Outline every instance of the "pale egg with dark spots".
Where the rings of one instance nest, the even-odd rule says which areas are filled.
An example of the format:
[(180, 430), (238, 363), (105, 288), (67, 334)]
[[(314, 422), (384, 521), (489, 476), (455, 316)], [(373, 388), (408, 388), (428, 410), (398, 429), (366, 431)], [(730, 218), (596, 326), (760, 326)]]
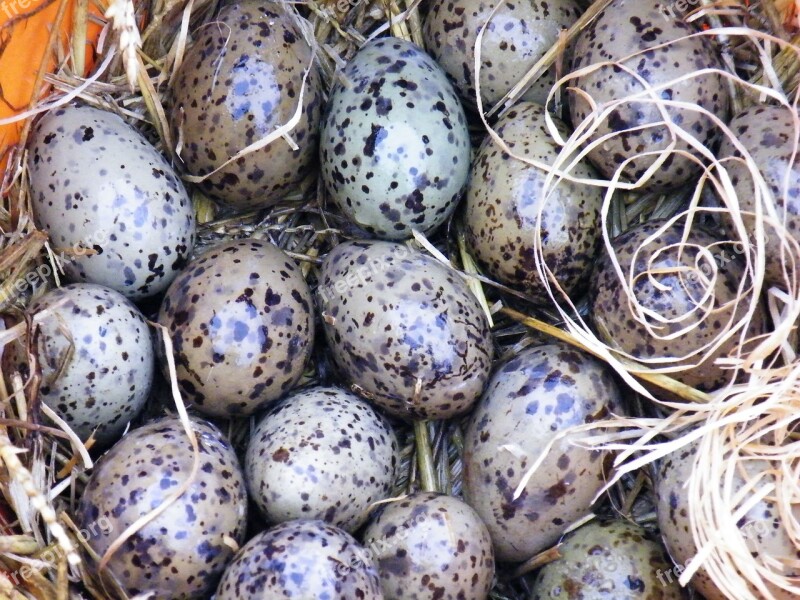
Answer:
[[(703, 360), (703, 355), (729, 327), (743, 328), (749, 307), (749, 297), (739, 292), (745, 276), (744, 266), (733, 242), (715, 238), (694, 224), (687, 233), (683, 223), (652, 219), (634, 227), (610, 241), (615, 258), (604, 248), (592, 274), (589, 293), (589, 308), (595, 330), (602, 341), (638, 360), (656, 360), (652, 365), (676, 368), (670, 375), (683, 383), (709, 392), (731, 381), (736, 372), (715, 363), (716, 359), (727, 355), (737, 346), (739, 334), (734, 332)], [(750, 320), (748, 336), (761, 334), (765, 317), (762, 306), (758, 304)], [(614, 259), (626, 279), (620, 279)]]
[[(773, 473), (784, 468), (779, 461), (773, 462), (742, 453), (735, 459), (736, 467), (721, 467), (729, 470), (730, 477), (721, 471), (719, 480), (710, 481), (695, 464), (704, 461), (706, 452), (717, 452), (714, 448), (702, 450), (699, 441), (691, 443), (667, 455), (652, 467), (659, 530), (675, 565), (688, 566), (699, 551), (692, 529), (692, 519), (705, 517), (692, 512), (704, 508), (691, 501), (689, 486), (697, 484), (694, 478), (703, 477), (701, 488), (730, 486), (724, 495), (749, 501), (749, 509), (735, 523), (731, 517), (725, 536), (730, 536), (731, 542), (726, 548), (739, 548), (749, 556), (757, 557), (765, 565), (774, 565), (773, 577), (796, 579), (800, 576), (800, 570), (797, 566), (797, 547), (789, 523), (800, 519), (800, 510), (793, 504), (789, 509), (788, 520), (780, 508), (774, 492), (758, 500), (753, 493), (753, 484), (757, 489), (766, 490), (779, 484)], [(691, 586), (708, 600), (725, 600), (731, 597), (721, 590), (702, 565), (691, 579)], [(747, 586), (752, 597), (766, 597), (763, 590), (767, 590), (777, 600), (789, 600), (798, 597), (795, 593), (781, 588), (764, 578), (759, 578), (764, 588), (758, 589), (752, 584)], [(724, 510), (720, 502), (715, 505)], [(727, 456), (717, 459), (727, 461)], [(743, 505), (737, 501), (737, 509)], [(748, 576), (746, 580), (755, 581)]]
[(406, 419), (442, 419), (464, 414), (474, 405), (488, 378), (493, 356), (493, 345), (487, 317), (460, 274), (432, 257), (400, 243), (380, 241), (351, 241), (336, 246), (323, 262), (316, 292), (323, 319), (325, 334), (334, 362), (357, 391), (391, 413)]
[(534, 584), (530, 600), (548, 600), (555, 597), (564, 600), (605, 600), (609, 598), (616, 600), (682, 600), (684, 595), (677, 576), (673, 574), (673, 566), (662, 545), (651, 539), (644, 528), (631, 522), (619, 519), (607, 521), (596, 521), (583, 526), (568, 535), (558, 546), (559, 559), (545, 565), (539, 572)]
[(269, 522), (277, 523), (295, 519), (319, 519), (351, 532), (364, 524), (373, 503), (383, 500), (391, 494), (400, 457), (397, 439), (390, 425), (369, 403), (350, 392), (333, 387), (312, 387), (295, 392), (270, 409), (257, 425), (250, 438), (245, 458), (245, 472), (251, 497)]
[[(597, 168), (609, 179), (621, 168), (622, 181), (634, 182), (644, 177), (659, 158), (659, 153), (675, 141), (675, 147), (642, 186), (642, 190), (661, 190), (680, 186), (698, 175), (701, 169), (699, 152), (663, 125), (665, 113), (671, 121), (671, 127), (681, 129), (684, 136), (690, 136), (707, 148), (712, 146), (718, 137), (718, 127), (700, 109), (707, 111), (724, 122), (728, 116), (729, 94), (725, 79), (721, 74), (695, 71), (711, 69), (723, 70), (724, 66), (709, 37), (691, 35), (697, 31), (681, 19), (664, 14), (675, 2), (643, 2), (639, 0), (614, 0), (581, 32), (573, 47), (572, 71), (587, 70), (566, 83), (572, 124), (577, 129), (596, 107), (609, 110), (587, 141), (593, 145), (588, 155)], [(664, 104), (664, 102), (695, 105), (697, 109)], [(657, 104), (650, 95), (655, 95), (663, 101)], [(605, 63), (618, 61), (625, 67)]]
[[(186, 401), (205, 414), (216, 416), (250, 415), (287, 393), (301, 377), (313, 346), (314, 334), (313, 299), (299, 266), (279, 248), (267, 241), (244, 239), (224, 243), (213, 247), (190, 263), (170, 287), (161, 304), (158, 321), (165, 326), (172, 342), (178, 383)], [(161, 365), (168, 376), (167, 360), (162, 357)]]
[[(795, 257), (793, 269), (790, 258), (796, 251), (790, 245), (782, 248), (781, 237), (788, 236), (800, 244), (800, 155), (796, 150), (800, 137), (798, 129), (798, 114), (794, 109), (783, 106), (759, 105), (747, 108), (734, 117), (729, 126), (738, 141), (749, 155), (767, 185), (772, 197), (763, 199), (764, 216), (782, 225), (782, 229), (765, 221), (766, 282), (790, 289), (786, 282), (800, 275), (800, 259)], [(756, 188), (752, 173), (745, 163), (741, 153), (734, 145), (732, 140), (726, 137), (721, 145), (717, 156), (727, 170), (737, 196), (740, 210), (752, 213), (756, 212)], [(746, 231), (750, 236), (756, 231), (754, 217), (742, 214)], [(740, 239), (739, 233), (731, 232), (732, 239)]]
[(47, 112), (33, 127), (29, 143), (28, 166), (30, 177), (32, 208), (37, 225), (48, 233), (53, 248), (64, 250), (64, 270), (72, 280), (100, 284), (118, 291), (133, 300), (149, 297), (164, 291), (185, 264), (194, 246), (195, 220), (192, 204), (182, 184), (165, 158), (137, 131), (116, 114), (87, 106), (66, 106)]
[(375, 556), (386, 600), (427, 600), (434, 598), (445, 600), (486, 600), (492, 586), (495, 569), (492, 543), (488, 530), (476, 512), (462, 501), (452, 496), (427, 492), (418, 492), (381, 506), (363, 533), (364, 544)]
[[(484, 110), (488, 110), (516, 85), (546, 52), (558, 42), (561, 31), (572, 26), (582, 12), (575, 0), (547, 0), (505, 1), (492, 13), (498, 3), (492, 0), (434, 0), (424, 21), (423, 32), (426, 48), (446, 72), (468, 106), (476, 107), (475, 51), (479, 32), (485, 26), (480, 51), (480, 90)], [(556, 81), (554, 65), (533, 83), (519, 99), (545, 104), (549, 93)]]
[(455, 208), (469, 176), (470, 142), (463, 108), (444, 72), (423, 50), (410, 42), (395, 38), (381, 38), (366, 43), (338, 75), (330, 95), (326, 115), (323, 120), (320, 144), (322, 181), (336, 206), (354, 223), (379, 238), (402, 239), (410, 237), (414, 229), (428, 234), (446, 221)]
[[(594, 260), (601, 234), (600, 215), (603, 198), (603, 188), (555, 178), (549, 181), (547, 172), (512, 156), (488, 136), (474, 159), (465, 204), (465, 228), (469, 250), (490, 277), (526, 293), (538, 302), (547, 303), (550, 299), (537, 268), (537, 235), (542, 259), (561, 289), (566, 295), (579, 293), (585, 286), (586, 276)], [(495, 129), (510, 150), (521, 157), (547, 165), (554, 165), (561, 149), (551, 135), (546, 124), (544, 106), (524, 102), (517, 105), (496, 124)], [(597, 174), (588, 162), (580, 161), (569, 173), (575, 178), (598, 179)], [(553, 123), (563, 137), (568, 137), (567, 125), (552, 116)], [(561, 294), (551, 280), (550, 286), (556, 298)]]
[[(107, 568), (130, 596), (142, 595), (155, 600), (205, 600), (211, 595), (225, 567), (232, 558), (235, 546), (244, 542), (247, 503), (244, 479), (233, 449), (216, 427), (198, 419), (187, 421), (198, 443), (199, 453), (198, 469), (193, 474), (194, 450), (183, 424), (179, 418), (164, 418), (129, 432), (97, 462), (78, 506), (79, 525), (90, 530), (98, 531), (90, 526), (101, 521), (109, 525), (88, 538), (88, 545), (101, 557), (128, 528), (168, 501), (168, 506), (158, 515), (142, 524), (111, 556)], [(191, 477), (191, 482), (177, 501), (169, 498)]]
[(216, 593), (216, 600), (257, 600), (285, 598), (339, 600), (384, 600), (372, 555), (346, 532), (317, 520), (296, 520), (286, 522), (257, 535), (242, 548), (225, 572)]
[[(224, 5), (212, 22), (204, 24), (197, 32), (175, 77), (170, 122), (181, 147), (180, 155), (187, 170), (192, 176), (208, 176), (199, 184), (204, 191), (227, 206), (242, 210), (273, 205), (289, 193), (315, 168), (321, 103), (317, 67), (312, 62), (312, 51), (291, 15), (281, 3), (258, 0), (244, 0)], [(229, 159), (289, 123), (298, 110), (299, 120), (288, 134), (297, 148), (281, 137), (228, 163)]]
[[(69, 285), (52, 290), (34, 301), (27, 311), (42, 315), (34, 346), (42, 377), (40, 391), (44, 403), (57, 412), (83, 441), (93, 435), (102, 446), (117, 440), (131, 420), (142, 410), (150, 392), (155, 367), (152, 338), (147, 322), (137, 307), (120, 293), (98, 285), (82, 283)], [(23, 365), (29, 368), (26, 346), (29, 337), (23, 336), (6, 346), (4, 356), (5, 371), (9, 373)]]
[[(621, 395), (609, 368), (593, 357), (565, 345), (555, 343), (528, 348), (498, 366), (468, 424), (464, 439), (464, 497), (486, 523), (491, 534), (497, 559), (503, 561), (524, 561), (553, 545), (575, 521), (589, 515), (594, 497), (606, 483), (605, 459), (610, 455), (583, 447), (575, 443), (587, 434), (567, 431), (571, 428), (601, 420), (620, 412)], [(534, 463), (552, 441), (553, 446), (516, 498), (514, 493)]]

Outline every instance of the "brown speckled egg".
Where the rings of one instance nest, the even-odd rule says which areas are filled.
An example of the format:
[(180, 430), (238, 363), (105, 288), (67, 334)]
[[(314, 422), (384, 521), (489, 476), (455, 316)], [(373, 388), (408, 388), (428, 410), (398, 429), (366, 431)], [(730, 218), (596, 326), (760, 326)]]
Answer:
[(357, 391), (395, 415), (408, 419), (442, 419), (465, 413), (470, 409), (482, 391), (491, 367), (493, 347), (487, 318), (461, 276), (434, 258), (401, 244), (389, 242), (362, 241), (343, 243), (334, 248), (323, 262), (317, 296), (323, 317), (325, 334), (335, 362)]
[[(725, 69), (707, 37), (683, 38), (697, 32), (679, 18), (664, 13), (675, 3), (668, 1), (615, 0), (584, 29), (574, 44), (572, 72), (608, 61), (621, 61), (624, 66), (650, 85), (648, 89), (634, 76), (613, 65), (605, 65), (569, 81), (567, 85), (576, 89), (569, 94), (572, 125), (577, 128), (593, 111), (587, 95), (597, 105), (616, 101), (676, 81), (655, 92), (664, 100), (698, 105), (723, 120), (727, 118), (729, 99), (727, 86), (722, 75), (711, 74), (689, 77), (678, 84), (677, 80), (701, 69)], [(657, 160), (654, 154), (633, 158), (641, 153), (666, 149), (673, 140), (668, 127), (657, 124), (664, 121), (659, 106), (651, 101), (630, 101), (617, 104), (592, 135), (590, 142), (598, 141), (606, 135), (615, 134), (590, 151), (589, 157), (608, 179), (629, 159), (622, 172), (622, 180), (637, 181)], [(673, 152), (642, 187), (648, 190), (661, 190), (682, 185), (700, 172), (700, 166), (690, 158)], [(710, 118), (686, 108), (664, 107), (672, 122), (708, 148), (713, 144), (718, 133)], [(700, 155), (685, 142), (678, 139), (676, 150)], [(622, 60), (638, 51), (645, 51), (626, 60)], [(661, 44), (669, 44), (657, 49), (650, 49)], [(630, 128), (643, 128), (625, 133)]]
[(372, 556), (347, 533), (321, 521), (307, 520), (288, 521), (259, 534), (244, 546), (225, 572), (217, 591), (216, 600), (257, 600), (290, 598), (304, 600), (384, 600)]
[[(733, 118), (729, 126), (738, 141), (750, 155), (772, 193), (773, 198), (766, 200), (763, 209), (765, 218), (770, 216), (767, 211), (774, 207), (775, 213), (772, 217), (784, 225), (789, 235), (800, 242), (800, 154), (794, 153), (800, 134), (795, 125), (797, 115), (792, 115), (792, 110), (783, 106), (758, 105), (746, 109)], [(730, 139), (724, 138), (717, 155), (727, 169), (735, 189), (741, 210), (755, 213), (755, 187), (752, 174), (742, 161), (740, 152), (735, 149)], [(782, 264), (790, 262), (781, 258), (780, 231), (765, 222), (766, 264), (766, 281), (788, 289)], [(795, 257), (795, 268), (788, 271), (788, 277), (797, 277), (800, 273), (800, 259)], [(752, 234), (756, 229), (752, 218), (744, 216), (746, 231)], [(789, 247), (783, 252), (794, 253)]]
[(530, 600), (548, 600), (552, 598), (568, 600), (680, 600), (684, 597), (676, 576), (666, 578), (673, 568), (662, 545), (648, 539), (646, 529), (627, 521), (613, 520), (587, 524), (567, 536), (558, 548), (560, 558), (546, 565), (540, 570), (535, 582)]
[(65, 106), (49, 112), (34, 125), (29, 143), (28, 166), (30, 174), (32, 207), (37, 225), (48, 232), (52, 246), (63, 250), (64, 270), (72, 280), (99, 284), (113, 289), (135, 300), (163, 292), (185, 264), (194, 246), (195, 220), (192, 204), (182, 184), (165, 158), (139, 133), (116, 114), (87, 106)]
[[(480, 86), (484, 110), (488, 110), (519, 82), (528, 71), (558, 41), (560, 31), (573, 25), (582, 12), (575, 0), (510, 0), (502, 4), (486, 27), (481, 46), (481, 69)], [(475, 51), (479, 30), (485, 25), (497, 3), (492, 0), (433, 0), (424, 23), (423, 32), (426, 48), (445, 70), (467, 105), (476, 108), (475, 67)], [(544, 104), (555, 81), (555, 68), (551, 68), (530, 86), (521, 99)]]
[[(216, 428), (203, 421), (191, 420), (191, 426), (199, 445), (199, 467), (186, 491), (160, 514), (145, 524), (114, 553), (107, 567), (130, 595), (153, 593), (154, 600), (207, 599), (213, 591), (226, 565), (234, 555), (232, 546), (243, 543), (247, 506), (244, 480), (233, 449)], [(89, 536), (88, 542), (94, 552), (102, 556), (128, 527), (166, 501), (190, 475), (194, 461), (192, 445), (181, 421), (176, 418), (167, 418), (150, 423), (127, 434), (98, 461), (81, 499), (78, 511), (81, 526), (96, 535)], [(108, 525), (97, 530), (96, 523)]]
[(491, 534), (497, 559), (504, 561), (523, 561), (554, 544), (570, 525), (590, 512), (593, 498), (605, 484), (604, 454), (583, 448), (573, 442), (587, 434), (573, 433), (556, 442), (519, 497), (514, 500), (514, 492), (527, 472), (555, 435), (571, 427), (607, 418), (610, 412), (619, 412), (620, 394), (610, 371), (604, 364), (588, 355), (562, 344), (548, 344), (527, 349), (498, 367), (469, 422), (464, 439), (464, 497), (486, 523)]
[(386, 600), (428, 600), (432, 598), (443, 600), (486, 600), (492, 585), (495, 568), (491, 538), (486, 527), (474, 510), (460, 500), (450, 496), (435, 493), (419, 492), (383, 506), (365, 529), (363, 538), (366, 546), (373, 554), (377, 563)]
[(277, 523), (295, 519), (318, 519), (351, 532), (364, 524), (372, 503), (385, 499), (391, 493), (399, 458), (398, 442), (390, 425), (371, 405), (354, 394), (334, 387), (313, 387), (293, 393), (268, 412), (256, 427), (250, 439), (245, 459), (245, 471), (251, 496), (269, 522)]
[[(154, 353), (151, 334), (145, 319), (138, 309), (120, 293), (94, 284), (72, 284), (50, 291), (29, 306), (30, 314), (48, 311), (49, 315), (40, 321), (36, 344), (38, 364), (41, 369), (42, 382), (40, 390), (42, 401), (58, 413), (84, 441), (93, 433), (101, 446), (116, 441), (127, 425), (143, 408), (151, 388), (154, 370)], [(28, 363), (26, 349), (27, 335), (6, 346), (10, 351), (5, 354), (6, 370)]]
[[(622, 271), (627, 279), (634, 278), (633, 288), (636, 301), (649, 312), (645, 326), (631, 309), (628, 297), (608, 253), (604, 250), (595, 267), (590, 284), (590, 311), (597, 334), (604, 342), (638, 359), (664, 359), (655, 366), (675, 366), (681, 369), (671, 375), (683, 383), (708, 391), (718, 388), (732, 379), (733, 371), (713, 364), (714, 360), (730, 352), (737, 342), (737, 336), (720, 346), (708, 359), (693, 367), (703, 353), (692, 355), (717, 338), (727, 323), (739, 324), (747, 311), (747, 298), (735, 304), (744, 274), (743, 266), (732, 242), (724, 242), (693, 226), (680, 252), (685, 229), (680, 223), (667, 226), (666, 221), (652, 220), (636, 226), (612, 240), (612, 246)], [(753, 317), (751, 328), (753, 334), (760, 332), (765, 317), (760, 307)], [(716, 271), (716, 279), (712, 290), (708, 284)], [(642, 246), (652, 236), (652, 240)]]
[[(675, 565), (686, 566), (697, 553), (697, 547), (691, 529), (691, 506), (688, 500), (688, 483), (691, 477), (694, 463), (697, 459), (698, 443), (693, 442), (662, 459), (654, 469), (655, 495), (659, 529)], [(730, 533), (731, 537), (741, 537), (747, 550), (763, 564), (788, 565), (779, 576), (796, 579), (800, 574), (796, 567), (797, 549), (787, 532), (785, 523), (775, 502), (775, 498), (773, 493), (755, 504), (737, 523), (739, 531)], [(749, 479), (757, 482), (757, 490), (775, 484), (775, 477), (769, 472), (774, 469), (782, 469), (781, 465), (764, 460), (751, 459), (737, 461), (737, 469), (744, 469)], [(728, 598), (712, 580), (706, 569), (701, 567), (691, 580), (691, 585), (708, 600), (724, 600)], [(732, 495), (745, 494), (744, 501), (749, 501), (754, 491), (743, 492), (745, 481), (740, 471), (735, 471), (730, 482)], [(776, 600), (790, 600), (798, 596), (765, 581), (763, 582)], [(765, 597), (753, 586), (749, 587), (753, 597)], [(795, 520), (800, 519), (800, 509), (795, 507), (792, 514)], [(672, 572), (673, 579), (679, 577), (681, 570)]]
[(322, 127), (320, 145), (322, 179), (332, 199), (348, 218), (375, 236), (388, 239), (411, 238), (412, 228), (428, 234), (448, 219), (461, 195), (469, 174), (470, 142), (463, 108), (445, 74), (434, 60), (413, 43), (395, 38), (380, 38), (367, 43), (344, 68), (332, 90)]
[[(554, 188), (551, 182), (546, 198), (543, 190), (548, 173), (513, 158), (487, 137), (474, 160), (465, 206), (466, 234), (470, 251), (490, 277), (528, 294), (540, 302), (549, 302), (549, 297), (535, 265), (535, 240), (539, 221), (542, 253), (547, 265), (565, 293), (578, 292), (585, 284), (585, 275), (592, 265), (598, 246), (603, 189), (564, 180)], [(520, 103), (497, 123), (496, 131), (514, 152), (524, 157), (552, 165), (561, 150), (547, 130), (544, 107), (531, 103)], [(598, 178), (592, 167), (580, 162), (570, 173), (575, 177)], [(567, 136), (566, 124), (553, 118), (562, 135)], [(551, 282), (556, 299), (560, 295)]]
[[(290, 121), (302, 100), (300, 120), (289, 134), (299, 148), (294, 151), (285, 139), (279, 138), (268, 145), (239, 158), (199, 184), (211, 196), (236, 209), (248, 209), (273, 205), (300, 183), (314, 166), (317, 150), (321, 100), (316, 65), (311, 66), (312, 50), (280, 2), (261, 0), (242, 0), (224, 6), (211, 24), (205, 24), (198, 30), (175, 79), (170, 119), (177, 139), (183, 141), (181, 156), (189, 173), (198, 177), (211, 173), (248, 146), (257, 142)], [(301, 97), (304, 74), (311, 65), (310, 71)]]
[(179, 384), (186, 400), (201, 412), (216, 416), (249, 415), (286, 393), (301, 377), (313, 345), (314, 333), (311, 293), (296, 262), (270, 242), (251, 239), (228, 242), (214, 247), (190, 263), (169, 289), (161, 304), (158, 321), (168, 329), (172, 340)]

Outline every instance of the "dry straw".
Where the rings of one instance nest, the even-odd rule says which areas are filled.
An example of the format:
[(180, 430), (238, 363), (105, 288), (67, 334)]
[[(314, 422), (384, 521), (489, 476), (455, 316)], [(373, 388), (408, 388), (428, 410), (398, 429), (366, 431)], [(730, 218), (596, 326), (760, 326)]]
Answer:
[[(774, 500), (788, 537), (800, 542), (800, 524), (792, 508), (799, 503), (800, 444), (794, 426), (800, 407), (800, 364), (795, 349), (795, 325), (800, 317), (800, 283), (789, 279), (783, 289), (764, 289), (764, 231), (774, 228), (784, 242), (785, 263), (800, 259), (800, 247), (783, 228), (768, 188), (746, 151), (742, 159), (757, 183), (754, 215), (743, 215), (725, 166), (694, 137), (671, 123), (667, 111), (702, 111), (738, 149), (744, 150), (726, 125), (698, 107), (661, 99), (660, 89), (713, 72), (727, 78), (737, 107), (767, 101), (793, 107), (800, 77), (797, 41), (784, 26), (799, 19), (795, 0), (700, 1), (689, 18), (713, 26), (696, 34), (721, 44), (726, 70), (702, 70), (654, 89), (643, 81), (640, 93), (600, 106), (564, 140), (550, 121), (547, 126), (564, 149), (552, 166), (516, 156), (547, 174), (546, 190), (565, 180), (603, 188), (604, 245), (627, 226), (655, 216), (687, 224), (721, 209), (700, 207), (709, 192), (720, 197), (736, 228), (747, 269), (735, 301), (747, 308), (745, 320), (727, 323), (719, 337), (693, 355), (640, 362), (599, 341), (585, 319), (584, 306), (565, 297), (543, 259), (539, 240), (537, 270), (550, 291), (553, 306), (528, 315), (498, 303), (495, 289), (525, 300), (524, 296), (481, 276), (466, 247), (460, 222), (438, 237), (417, 241), (436, 256), (446, 247), (495, 324), (495, 337), (505, 357), (544, 339), (558, 338), (605, 360), (639, 393), (634, 414), (569, 432), (583, 437), (583, 443), (617, 452), (617, 468), (605, 492), (605, 510), (653, 526), (652, 501), (648, 500), (647, 465), (692, 443), (700, 447), (689, 483), (692, 531), (701, 551), (683, 576), (684, 583), (698, 567), (706, 570), (721, 590), (734, 599), (771, 598), (776, 588), (800, 595), (799, 582), (786, 576), (781, 563), (745, 552), (746, 542), (735, 518), (760, 497)], [(182, 140), (173, 138), (165, 114), (169, 88), (196, 27), (209, 23), (218, 3), (212, 0), (153, 0), (149, 2), (77, 0), (70, 59), (60, 61), (58, 73), (40, 75), (40, 86), (55, 90), (19, 115), (27, 123), (46, 110), (77, 100), (115, 111), (138, 126), (178, 164)], [(30, 550), (58, 543), (67, 560), (44, 566), (29, 580), (16, 585), (0, 574), (0, 598), (68, 598), (67, 575), (81, 581), (87, 598), (123, 597), (110, 581), (98, 584), (85, 568), (74, 569), (79, 545), (92, 567), (105, 564), (129, 536), (168, 507), (167, 503), (121, 534), (103, 558), (79, 541), (70, 515), (85, 483), (92, 459), (67, 426), (52, 415), (53, 428), (38, 424), (37, 370), (27, 382), (16, 374), (11, 391), (0, 381), (0, 492), (15, 514)], [(635, 100), (658, 107), (674, 146), (654, 155), (656, 169), (681, 142), (702, 156), (703, 170), (699, 186), (680, 195), (640, 194), (636, 182), (587, 180), (572, 175), (575, 163), (587, 154), (599, 123), (619, 104)], [(330, 210), (312, 172), (307, 183), (284, 204), (265, 214), (217, 215), (214, 205), (197, 192), (194, 199), (201, 223), (199, 249), (226, 239), (251, 236), (273, 240), (304, 264), (304, 273), (313, 281), (318, 257), (348, 234), (343, 218)], [(286, 6), (310, 44), (327, 90), (338, 71), (366, 40), (389, 33), (421, 43), (421, 0), (311, 0)], [(25, 131), (2, 182), (3, 198), (0, 217), (0, 309), (10, 312), (24, 308), (38, 288), (19, 293), (13, 283), (55, 256), (31, 218), (24, 149)], [(420, 423), (399, 430), (404, 442), (397, 496), (421, 488), (460, 494), (462, 436), (460, 423)], [(744, 373), (744, 382), (711, 395), (676, 382), (671, 358), (688, 358), (697, 363), (730, 338), (739, 344), (726, 363)], [(506, 111), (540, 73), (563, 60), (564, 49), (609, 0), (596, 0), (585, 14), (506, 96), (481, 119), (496, 144), (515, 156), (492, 127), (493, 117)], [(523, 600), (529, 595), (525, 572), (559, 556), (553, 547), (514, 572), (502, 572), (492, 593), (493, 600)], [(74, 75), (82, 71), (89, 7), (94, 2), (105, 17), (99, 64), (86, 80)], [(746, 340), (745, 332), (761, 295), (766, 296), (773, 329), (756, 340)], [(198, 446), (171, 372), (171, 407), (180, 415), (197, 458)], [(0, 333), (0, 345), (34, 331), (35, 322), (49, 315), (42, 313)], [(241, 153), (272, 143), (289, 143), (299, 111), (290, 122)], [(247, 441), (252, 425), (245, 420), (229, 422), (226, 432), (240, 449)], [(631, 292), (634, 280), (615, 263), (639, 320), (662, 318), (644, 310)], [(741, 465), (758, 459), (770, 465), (769, 477), (753, 477)], [(10, 571), (23, 564), (0, 543), (0, 566)], [(549, 97), (555, 101), (579, 74), (564, 75)], [(315, 381), (328, 367), (323, 356), (304, 381)], [(729, 484), (734, 473), (744, 479), (746, 493), (739, 493)], [(668, 390), (673, 401), (652, 400), (655, 388)], [(191, 474), (172, 498), (191, 485)], [(744, 217), (748, 216), (755, 231), (746, 231)], [(480, 43), (476, 49), (475, 66), (480, 69)], [(536, 475), (533, 467), (519, 484)], [(636, 77), (625, 65), (615, 65)]]

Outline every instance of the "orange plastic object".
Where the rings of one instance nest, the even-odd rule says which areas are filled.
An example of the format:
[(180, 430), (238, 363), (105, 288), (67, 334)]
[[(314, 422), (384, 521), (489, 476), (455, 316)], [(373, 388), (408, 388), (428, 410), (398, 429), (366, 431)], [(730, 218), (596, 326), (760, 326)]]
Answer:
[[(27, 109), (33, 96), (36, 77), (43, 60), (47, 60), (46, 68), (51, 71), (55, 68), (56, 55), (48, 43), (62, 1), (67, 3), (64, 15), (60, 25), (58, 40), (61, 56), (67, 56), (71, 49), (71, 38), (76, 0), (0, 0), (0, 119), (11, 117)], [(22, 121), (0, 126), (0, 174), (5, 168), (9, 149), (18, 142), (23, 125)], [(85, 76), (94, 65), (96, 42), (101, 30), (100, 26), (90, 23), (87, 29), (87, 44), (85, 54)], [(89, 8), (94, 15), (100, 13), (93, 8)]]

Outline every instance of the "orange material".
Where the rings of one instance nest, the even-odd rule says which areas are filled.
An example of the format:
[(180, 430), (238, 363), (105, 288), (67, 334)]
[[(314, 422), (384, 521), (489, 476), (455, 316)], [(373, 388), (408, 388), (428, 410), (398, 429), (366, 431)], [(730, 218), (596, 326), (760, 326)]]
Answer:
[[(67, 3), (59, 29), (58, 44), (60, 56), (68, 56), (71, 51), (71, 37), (75, 8), (77, 0), (0, 0), (0, 119), (11, 117), (29, 108), (34, 92), (36, 78), (43, 61), (47, 61), (46, 69), (51, 72), (56, 66), (55, 60), (57, 55), (49, 45), (50, 35), (58, 14), (61, 2)], [(8, 152), (18, 142), (23, 122), (0, 125), (0, 175), (5, 168)], [(87, 41), (85, 65), (87, 74), (94, 64), (94, 48), (101, 29), (98, 25), (90, 23), (87, 29)], [(93, 14), (100, 14), (90, 3), (90, 9)]]

